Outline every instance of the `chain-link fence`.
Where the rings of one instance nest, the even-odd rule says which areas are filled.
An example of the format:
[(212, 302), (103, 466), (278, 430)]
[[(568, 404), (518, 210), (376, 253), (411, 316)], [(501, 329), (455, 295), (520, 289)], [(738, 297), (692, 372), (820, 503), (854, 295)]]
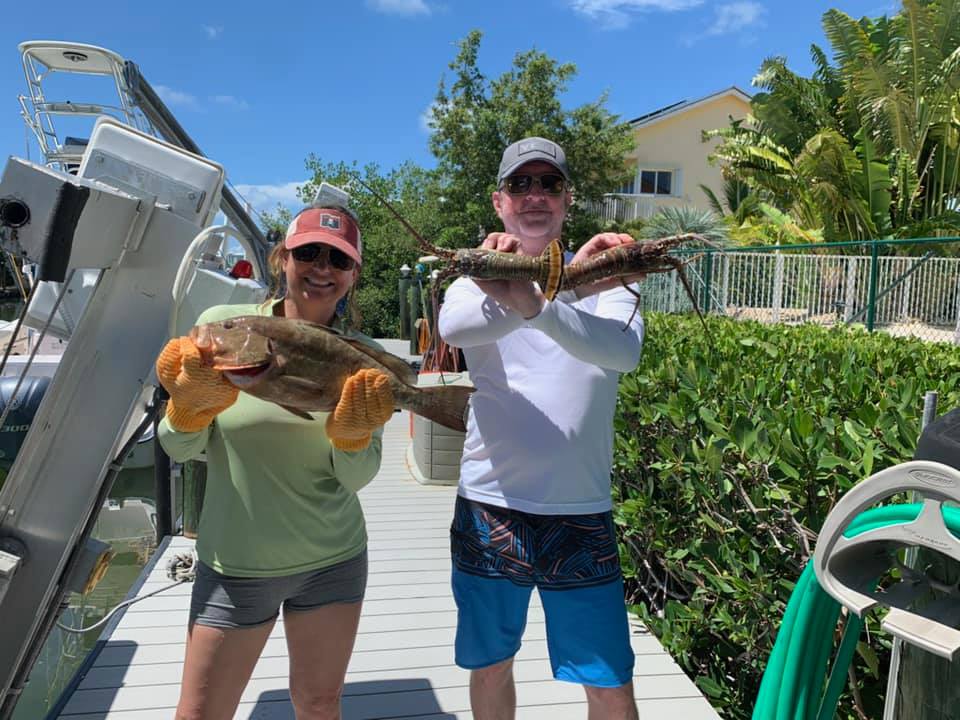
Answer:
[[(763, 322), (795, 324), (811, 322), (824, 325), (849, 324), (894, 334), (915, 336), (928, 341), (960, 344), (960, 258), (946, 256), (950, 250), (960, 250), (960, 238), (924, 238), (905, 240), (887, 240), (747, 248), (695, 250), (685, 269), (701, 310)], [(689, 312), (693, 306), (676, 272), (651, 275), (640, 285), (644, 311)]]

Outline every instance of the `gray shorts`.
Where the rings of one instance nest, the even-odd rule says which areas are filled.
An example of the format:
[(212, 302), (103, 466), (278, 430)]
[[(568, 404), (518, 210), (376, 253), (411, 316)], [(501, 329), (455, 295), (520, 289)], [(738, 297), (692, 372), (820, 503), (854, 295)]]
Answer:
[(198, 563), (196, 578), (193, 584), (189, 622), (220, 628), (241, 628), (258, 626), (277, 618), (281, 605), (285, 613), (307, 611), (332, 603), (354, 603), (363, 600), (367, 577), (367, 553), (365, 549), (359, 555), (329, 567), (286, 576), (272, 577), (242, 577), (222, 575), (203, 563)]

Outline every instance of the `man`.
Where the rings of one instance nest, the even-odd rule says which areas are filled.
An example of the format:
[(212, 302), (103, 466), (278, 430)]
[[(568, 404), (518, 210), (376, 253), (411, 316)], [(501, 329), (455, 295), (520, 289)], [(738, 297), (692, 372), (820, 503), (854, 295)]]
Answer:
[[(532, 588), (538, 587), (546, 619), (547, 643), (554, 677), (584, 685), (591, 718), (637, 718), (632, 681), (633, 663), (618, 554), (611, 514), (610, 479), (613, 439), (612, 421), (620, 375), (638, 365), (644, 326), (638, 314), (632, 318), (634, 299), (615, 279), (561, 294), (550, 303), (533, 281), (475, 281), (461, 277), (447, 291), (439, 319), (440, 335), (451, 345), (462, 348), (477, 391), (472, 395), (451, 542), (453, 558), (452, 586), (458, 609), (456, 662), (471, 671), (471, 705), (477, 720), (514, 718), (516, 702), (512, 660), (520, 646)], [(569, 172), (563, 148), (549, 140), (532, 136), (509, 146), (503, 153), (492, 203), (506, 230), (489, 234), (481, 247), (536, 256), (560, 233), (572, 197)], [(611, 246), (633, 241), (631, 236), (608, 233), (593, 237), (573, 258), (577, 262)]]

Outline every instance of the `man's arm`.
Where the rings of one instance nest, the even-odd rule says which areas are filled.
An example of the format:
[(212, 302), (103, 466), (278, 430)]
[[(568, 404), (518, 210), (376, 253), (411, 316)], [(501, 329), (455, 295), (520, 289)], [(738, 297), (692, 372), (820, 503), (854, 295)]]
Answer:
[(644, 330), (643, 322), (639, 313), (634, 314), (635, 298), (623, 287), (600, 293), (597, 298), (595, 311), (591, 313), (564, 302), (547, 302), (540, 314), (525, 322), (528, 326), (542, 331), (569, 353), (581, 361), (619, 372), (628, 372), (634, 369), (639, 362)]
[(480, 289), (472, 280), (460, 278), (447, 289), (438, 320), (438, 326), (441, 337), (449, 344), (457, 347), (466, 348), (492, 343), (523, 325), (525, 321), (522, 316), (499, 303)]

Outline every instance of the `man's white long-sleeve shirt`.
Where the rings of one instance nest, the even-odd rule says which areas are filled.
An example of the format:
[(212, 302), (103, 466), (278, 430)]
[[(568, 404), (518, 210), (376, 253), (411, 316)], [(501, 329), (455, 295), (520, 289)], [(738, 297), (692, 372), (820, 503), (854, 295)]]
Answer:
[(460, 472), (459, 494), (469, 499), (536, 514), (586, 514), (611, 510), (610, 479), (613, 443), (612, 421), (617, 395), (619, 374), (636, 368), (643, 340), (643, 322), (638, 312), (624, 329), (634, 310), (635, 298), (621, 287), (577, 301), (571, 292), (546, 305), (536, 317), (526, 320), (488, 297), (471, 279), (460, 278), (448, 288), (439, 318), (439, 332), (448, 344), (462, 348), (476, 392), (472, 396)]

